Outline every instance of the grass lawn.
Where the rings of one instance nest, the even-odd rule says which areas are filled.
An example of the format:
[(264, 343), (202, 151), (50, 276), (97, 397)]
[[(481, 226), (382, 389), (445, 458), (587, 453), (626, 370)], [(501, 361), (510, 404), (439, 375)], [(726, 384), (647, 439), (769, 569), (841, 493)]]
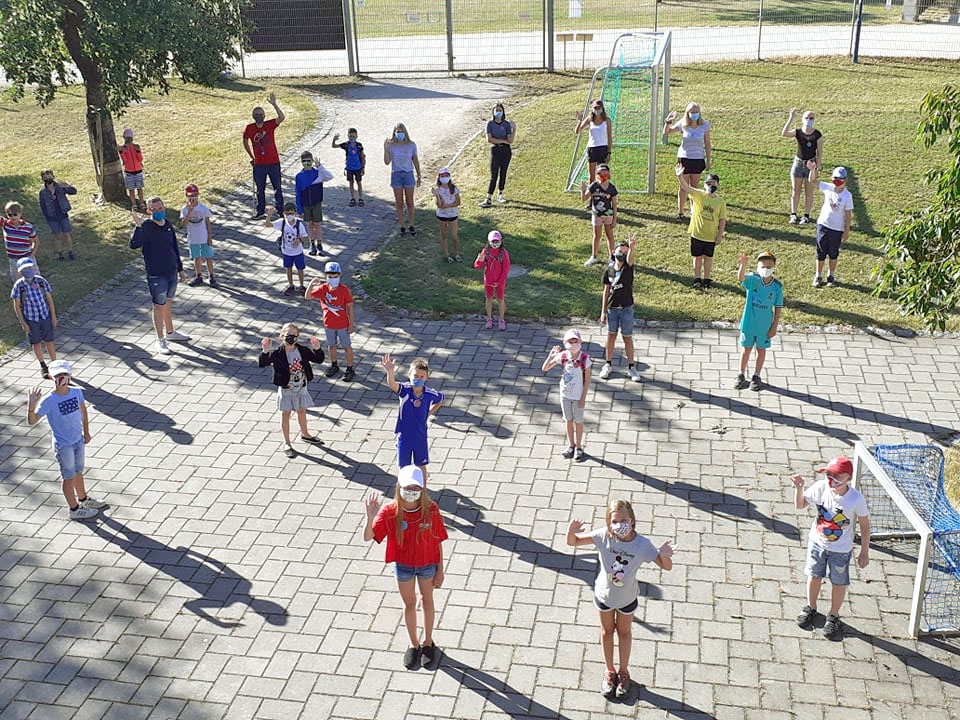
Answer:
[(945, 488), (948, 497), (955, 508), (960, 512), (960, 445), (954, 445), (946, 450), (944, 477), (945, 475)]
[[(690, 289), (691, 266), (687, 225), (676, 222), (674, 169), (677, 139), (658, 151), (657, 194), (621, 194), (619, 237), (638, 234), (636, 297), (638, 318), (677, 321), (739, 320), (745, 298), (735, 279), (738, 254), (772, 250), (779, 258), (777, 275), (785, 285), (784, 323), (919, 328), (917, 320), (901, 317), (893, 301), (873, 296), (871, 274), (880, 257), (881, 232), (901, 208), (920, 207), (932, 194), (920, 181), (926, 168), (948, 163), (946, 146), (925, 151), (913, 141), (922, 94), (960, 73), (960, 63), (931, 60), (866, 61), (856, 67), (843, 58), (831, 58), (675, 67), (670, 99), (677, 109), (696, 99), (713, 126), (713, 170), (721, 176), (721, 193), (728, 202), (727, 240), (717, 249), (714, 268), (715, 289), (706, 294)], [(507, 189), (510, 204), (485, 210), (475, 206), (486, 192), (489, 150), (483, 137), (474, 141), (454, 168), (454, 180), (464, 193), (459, 232), (465, 260), (472, 260), (491, 228), (501, 229), (514, 262), (530, 269), (529, 275), (512, 280), (506, 289), (509, 316), (599, 317), (602, 266), (583, 268), (591, 236), (590, 220), (578, 195), (562, 192), (573, 149), (573, 112), (584, 105), (586, 82), (571, 90), (553, 92), (513, 111), (516, 104), (507, 103), (508, 115), (519, 129)], [(791, 105), (820, 111), (817, 126), (825, 134), (824, 167), (844, 164), (850, 172), (849, 185), (855, 200), (853, 231), (840, 256), (840, 288), (818, 290), (812, 287), (815, 226), (788, 226), (790, 184), (788, 174), (796, 143), (779, 135)], [(365, 279), (366, 290), (391, 305), (435, 312), (483, 312), (481, 275), (468, 264), (449, 266), (440, 256), (431, 199), (422, 188), (421, 234), (414, 240), (399, 237), (382, 253)], [(617, 152), (614, 148), (612, 181), (617, 184)], [(815, 220), (823, 197), (816, 193), (813, 214)]]
[[(53, 104), (41, 109), (29, 98), (17, 103), (0, 96), (0, 110), (5, 121), (0, 127), (0, 200), (17, 200), (24, 205), (26, 219), (34, 223), (39, 233), (39, 262), (42, 274), (52, 282), (57, 309), (61, 312), (116, 273), (124, 263), (140, 255), (127, 247), (131, 225), (126, 207), (95, 204), (91, 199), (98, 194), (84, 123), (84, 98), (81, 86), (62, 89)], [(250, 168), (241, 140), (243, 126), (251, 121), (252, 107), (265, 104), (267, 92), (274, 90), (287, 118), (277, 132), (278, 145), (285, 148), (314, 125), (319, 112), (307, 93), (337, 90), (334, 81), (302, 80), (267, 85), (254, 81), (229, 81), (212, 88), (175, 84), (169, 95), (147, 94), (144, 102), (130, 107), (125, 115), (115, 119), (118, 140), (124, 126), (133, 128), (144, 152), (146, 195), (159, 194), (178, 213), (186, 183), (197, 182), (208, 205), (232, 191), (237, 181), (249, 176)], [(39, 172), (44, 167), (52, 168), (59, 179), (77, 187), (78, 195), (71, 197), (71, 215), (79, 260), (58, 264), (52, 251), (49, 230), (38, 208)], [(0, 302), (0, 353), (24, 339), (9, 301)]]

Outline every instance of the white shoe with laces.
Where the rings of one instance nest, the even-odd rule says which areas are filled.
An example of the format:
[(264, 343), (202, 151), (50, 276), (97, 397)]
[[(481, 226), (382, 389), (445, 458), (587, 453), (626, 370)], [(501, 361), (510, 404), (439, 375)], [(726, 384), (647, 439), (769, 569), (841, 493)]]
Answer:
[(186, 342), (191, 340), (191, 336), (188, 335), (175, 330), (175, 331), (166, 333), (165, 339), (169, 341), (173, 341)]
[(91, 508), (87, 508), (79, 506), (75, 509), (69, 510), (69, 516), (71, 520), (88, 520), (94, 518), (99, 514), (99, 510)]
[(598, 263), (599, 261), (596, 256), (591, 255), (589, 259), (582, 264), (586, 267), (591, 266)]
[(167, 355), (172, 354), (164, 339), (158, 339), (154, 344), (155, 351), (160, 354)]
[(643, 380), (641, 376), (635, 367), (629, 367), (629, 376), (631, 381), (639, 383)]
[(89, 509), (93, 509), (98, 510), (107, 507), (107, 503), (102, 501), (97, 500), (89, 496), (84, 500), (79, 502), (80, 507)]
[(604, 380), (608, 379), (611, 373), (612, 367), (611, 363), (605, 363), (599, 375), (600, 379), (604, 379)]
[(498, 203), (506, 203), (507, 199), (504, 197), (503, 193), (499, 193), (497, 199)]

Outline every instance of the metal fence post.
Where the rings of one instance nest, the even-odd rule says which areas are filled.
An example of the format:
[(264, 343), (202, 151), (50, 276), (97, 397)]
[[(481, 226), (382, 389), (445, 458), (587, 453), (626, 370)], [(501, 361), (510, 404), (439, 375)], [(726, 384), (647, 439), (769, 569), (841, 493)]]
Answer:
[(445, 0), (446, 31), (447, 39), (448, 72), (454, 72), (453, 30), (452, 23), (452, 0)]
[(555, 72), (555, 59), (554, 55), (555, 45), (554, 41), (555, 29), (555, 16), (554, 18), (555, 5), (554, 0), (545, 0), (545, 31), (546, 35), (545, 39), (547, 52), (546, 54), (547, 60), (547, 71), (551, 73)]
[(758, 19), (757, 58), (758, 61), (762, 59), (761, 56), (762, 29), (763, 7), (763, 0), (760, 0), (759, 4)]
[[(670, 42), (667, 44), (663, 58), (664, 64), (663, 77), (662, 81), (663, 85), (662, 102), (662, 115), (658, 120), (658, 127), (662, 129), (670, 110), (670, 75), (671, 59), (672, 37)], [(661, 144), (667, 144), (668, 140), (668, 136), (665, 132), (661, 138)]]
[(352, 0), (342, 0), (344, 37), (345, 39), (345, 47), (347, 54), (348, 70), (348, 74), (352, 76), (356, 74), (355, 60), (353, 46), (353, 26), (351, 20), (351, 4)]
[(859, 59), (859, 51), (863, 13), (863, 0), (858, 0), (858, 9), (853, 54), (852, 63), (858, 63)]
[(660, 0), (654, 0), (654, 32), (658, 32), (658, 22), (659, 8)]

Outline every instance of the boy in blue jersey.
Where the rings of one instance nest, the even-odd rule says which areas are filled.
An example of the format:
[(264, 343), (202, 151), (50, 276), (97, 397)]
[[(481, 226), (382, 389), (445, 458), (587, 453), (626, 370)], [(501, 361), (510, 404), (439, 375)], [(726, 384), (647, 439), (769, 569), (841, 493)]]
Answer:
[(311, 245), (309, 255), (325, 254), (322, 247), (322, 219), (323, 183), (332, 179), (333, 175), (319, 163), (315, 163), (313, 156), (309, 151), (304, 151), (301, 156), (303, 170), (296, 175), (295, 182), (296, 210), (306, 223)]
[[(347, 132), (349, 142), (339, 143), (339, 134), (333, 135), (332, 146), (344, 150), (346, 155), (345, 173), (349, 186), (350, 196), (349, 207), (358, 205), (363, 208), (364, 204), (362, 193), (362, 177), (364, 173), (366, 159), (362, 144), (356, 140), (358, 135), (356, 128), (349, 128)], [(354, 183), (356, 183), (357, 198), (354, 197)]]
[(748, 291), (741, 323), (740, 344), (743, 348), (741, 356), (740, 371), (735, 384), (735, 389), (742, 389), (748, 386), (745, 375), (752, 348), (756, 347), (757, 353), (755, 371), (749, 386), (753, 391), (760, 391), (762, 382), (760, 374), (765, 358), (766, 351), (771, 345), (771, 340), (776, 334), (784, 302), (783, 286), (779, 280), (773, 277), (776, 261), (775, 256), (768, 251), (757, 256), (757, 272), (746, 274), (745, 269), (748, 259), (746, 254), (741, 254), (737, 281)]
[(382, 364), (386, 372), (388, 385), (393, 392), (397, 393), (399, 400), (399, 410), (395, 431), (398, 436), (398, 464), (400, 468), (413, 464), (419, 467), (426, 483), (429, 459), (427, 437), (427, 420), (429, 415), (435, 415), (443, 403), (444, 397), (442, 393), (425, 385), (429, 376), (429, 365), (425, 358), (415, 358), (411, 363), (409, 375), (410, 383), (398, 383), (394, 377), (395, 366), (392, 356), (387, 354), (382, 357)]

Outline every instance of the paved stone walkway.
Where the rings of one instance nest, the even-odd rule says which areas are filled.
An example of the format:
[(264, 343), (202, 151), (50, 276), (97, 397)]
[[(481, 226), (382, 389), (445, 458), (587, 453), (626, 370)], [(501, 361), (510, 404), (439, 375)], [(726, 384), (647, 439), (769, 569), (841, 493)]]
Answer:
[[(26, 389), (35, 383), (35, 362), (25, 353), (3, 366), (0, 388), (5, 435), (0, 448), (0, 718), (239, 719), (601, 718), (960, 719), (958, 643), (904, 638), (916, 550), (909, 542), (876, 547), (869, 568), (856, 572), (843, 643), (832, 643), (793, 625), (803, 594), (802, 561), (809, 514), (793, 510), (787, 477), (863, 442), (930, 441), (954, 432), (960, 401), (956, 340), (785, 334), (776, 342), (767, 389), (759, 394), (727, 390), (736, 351), (734, 333), (716, 330), (644, 330), (635, 336), (645, 383), (626, 383), (622, 366), (609, 381), (595, 381), (588, 407), (587, 462), (572, 465), (557, 454), (562, 434), (555, 378), (539, 372), (544, 350), (558, 341), (559, 329), (523, 323), (489, 334), (479, 323), (402, 321), (361, 313), (356, 339), (360, 376), (353, 385), (319, 379), (312, 388), (319, 405), (310, 422), (327, 442), (289, 462), (282, 454), (270, 374), (255, 367), (259, 340), (290, 319), (319, 332), (317, 308), (277, 295), (283, 279), (267, 232), (236, 221), (221, 233), (217, 259), (225, 289), (183, 288), (174, 313), (194, 341), (165, 358), (150, 354), (151, 326), (143, 278), (124, 281), (60, 330), (61, 355), (72, 361), (92, 411), (93, 441), (88, 450), (88, 486), (112, 505), (95, 524), (66, 521), (46, 424), (30, 430), (23, 421)], [(400, 663), (406, 642), (394, 580), (380, 548), (360, 541), (363, 494), (393, 486), (395, 406), (375, 362), (387, 350), (406, 362), (417, 353), (428, 357), (448, 404), (430, 430), (434, 489), (450, 530), (446, 584), (438, 593), (438, 643), (446, 652), (439, 670), (407, 672)], [(597, 693), (602, 674), (596, 614), (590, 600), (595, 554), (564, 547), (566, 525), (573, 516), (600, 523), (606, 500), (628, 496), (638, 509), (641, 531), (658, 541), (674, 536), (681, 547), (672, 573), (642, 569), (641, 604), (634, 625), (633, 673), (640, 686), (623, 702), (607, 702)], [(369, 188), (378, 195), (359, 223), (344, 207), (345, 189), (329, 190), (327, 242), (350, 265), (393, 224), (375, 169), (379, 142), (365, 133), (371, 162)], [(409, 112), (411, 101), (473, 117), (500, 88), (438, 80), (392, 106)], [(329, 126), (390, 124), (389, 102), (360, 102), (363, 89), (326, 108)], [(340, 167), (323, 129), (309, 138), (328, 167)], [(443, 155), (447, 142), (423, 132), (421, 154)], [(249, 215), (249, 200), (238, 193), (217, 212)], [(598, 356), (600, 336), (591, 328), (589, 349)]]

